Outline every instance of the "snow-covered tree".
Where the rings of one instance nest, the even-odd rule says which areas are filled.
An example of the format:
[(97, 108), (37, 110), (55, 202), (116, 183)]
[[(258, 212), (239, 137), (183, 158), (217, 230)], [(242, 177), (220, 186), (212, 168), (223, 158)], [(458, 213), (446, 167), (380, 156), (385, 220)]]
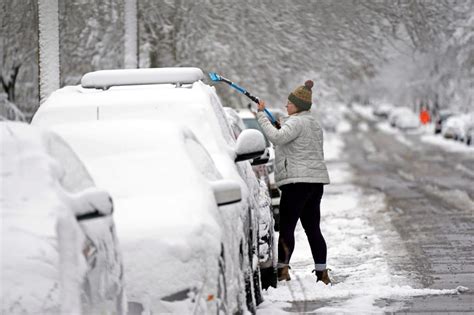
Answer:
[(38, 35), (37, 12), (37, 0), (24, 0), (22, 1), (0, 1), (0, 23), (1, 27), (0, 40), (0, 91), (3, 90), (7, 95), (9, 103), (13, 104), (24, 113), (30, 116), (37, 106), (38, 100), (38, 64), (37, 57)]
[(91, 71), (103, 69), (123, 68), (124, 64), (124, 0), (103, 0), (99, 1), (79, 0), (59, 1), (60, 24), (61, 68), (61, 85), (78, 84), (83, 74)]

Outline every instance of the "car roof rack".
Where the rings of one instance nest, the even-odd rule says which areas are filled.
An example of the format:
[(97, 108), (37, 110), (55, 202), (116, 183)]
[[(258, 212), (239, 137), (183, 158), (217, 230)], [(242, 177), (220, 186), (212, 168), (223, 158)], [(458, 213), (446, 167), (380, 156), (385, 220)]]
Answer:
[(104, 70), (86, 73), (81, 80), (81, 86), (84, 88), (92, 88), (106, 90), (111, 87), (116, 86), (144, 85), (157, 84), (174, 84), (178, 87), (184, 84), (191, 84), (204, 78), (204, 75), (201, 69), (193, 67), (170, 67), (168, 68), (154, 68), (132, 69), (126, 69)]

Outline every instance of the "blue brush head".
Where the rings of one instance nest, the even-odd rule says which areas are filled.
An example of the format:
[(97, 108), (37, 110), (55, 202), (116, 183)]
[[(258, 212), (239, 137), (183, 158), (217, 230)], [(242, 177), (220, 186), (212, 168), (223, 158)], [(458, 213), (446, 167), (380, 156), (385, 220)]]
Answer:
[(221, 81), (221, 77), (217, 74), (213, 72), (211, 72), (210, 71), (209, 76), (212, 81)]

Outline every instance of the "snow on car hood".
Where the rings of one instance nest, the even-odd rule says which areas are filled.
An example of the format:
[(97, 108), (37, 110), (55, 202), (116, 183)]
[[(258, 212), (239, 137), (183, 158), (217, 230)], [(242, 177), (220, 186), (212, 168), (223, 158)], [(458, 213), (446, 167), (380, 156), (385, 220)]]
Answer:
[(69, 267), (66, 260), (62, 259), (63, 265), (59, 264), (64, 246), (60, 246), (61, 234), (57, 232), (59, 221), (72, 232), (69, 234), (78, 237), (75, 243), (69, 243), (69, 250), (73, 251), (82, 240), (82, 234), (70, 208), (64, 199), (63, 193), (58, 184), (58, 178), (62, 168), (45, 153), (41, 135), (36, 128), (23, 124), (1, 122), (0, 127), (1, 152), (0, 177), (1, 245), (1, 276), (0, 295), (2, 299), (1, 314), (40, 314), (60, 312), (60, 301), (67, 294), (66, 290), (79, 287), (80, 273), (85, 271), (85, 262), (78, 249), (76, 257), (76, 266), (70, 269), (73, 274), (75, 269), (81, 272), (72, 275), (69, 279), (61, 278), (60, 269)]

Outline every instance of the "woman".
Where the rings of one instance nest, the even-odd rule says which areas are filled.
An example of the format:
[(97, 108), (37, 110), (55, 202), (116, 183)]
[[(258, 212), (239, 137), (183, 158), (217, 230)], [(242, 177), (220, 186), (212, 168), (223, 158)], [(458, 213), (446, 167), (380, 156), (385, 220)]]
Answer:
[(327, 247), (319, 226), (320, 222), (320, 204), (325, 184), (329, 184), (329, 177), (324, 160), (323, 145), (323, 134), (322, 129), (311, 113), (313, 81), (307, 80), (303, 86), (299, 86), (289, 95), (286, 107), (289, 116), (281, 125), (280, 129), (275, 128), (264, 113), (265, 103), (260, 101), (257, 114), (257, 118), (266, 136), (275, 146), (275, 168), (276, 183), (282, 191), (280, 206), (280, 232), (278, 246), (278, 280), (290, 280), (289, 270), (289, 263), (294, 247), (294, 232), (298, 219), (300, 219), (308, 239), (315, 265), (317, 280), (329, 285), (330, 281), (326, 265)]

